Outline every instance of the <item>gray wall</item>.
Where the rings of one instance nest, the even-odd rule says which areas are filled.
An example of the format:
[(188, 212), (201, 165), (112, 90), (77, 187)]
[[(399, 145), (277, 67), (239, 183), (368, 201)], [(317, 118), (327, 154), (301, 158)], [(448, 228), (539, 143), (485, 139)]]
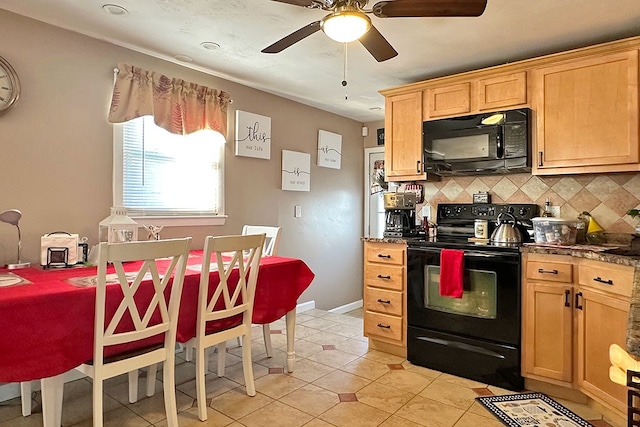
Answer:
[[(318, 308), (329, 309), (362, 299), (362, 244), (360, 240), (363, 220), (363, 143), (361, 123), (146, 55), (0, 10), (0, 55), (12, 64), (21, 79), (22, 94), (16, 106), (0, 118), (0, 210), (15, 208), (22, 210), (23, 258), (38, 265), (40, 236), (48, 232), (63, 230), (87, 236), (91, 246), (97, 242), (97, 223), (108, 215), (112, 200), (112, 126), (106, 121), (113, 81), (113, 69), (119, 61), (229, 92), (233, 100), (229, 110), (228, 142), (225, 151), (226, 213), (229, 217), (225, 226), (164, 228), (162, 238), (193, 236), (193, 248), (202, 248), (204, 236), (240, 233), (243, 223), (283, 226), (279, 255), (304, 259), (317, 277), (298, 302), (315, 301)], [(235, 109), (272, 117), (272, 157), (270, 161), (234, 156)], [(311, 192), (290, 192), (281, 190), (281, 153), (283, 149), (311, 153)], [(342, 135), (342, 166), (340, 170), (316, 167), (317, 137), (319, 128)], [(16, 229), (0, 222), (0, 265), (16, 261)], [(302, 205), (302, 218), (294, 218), (294, 205)]]

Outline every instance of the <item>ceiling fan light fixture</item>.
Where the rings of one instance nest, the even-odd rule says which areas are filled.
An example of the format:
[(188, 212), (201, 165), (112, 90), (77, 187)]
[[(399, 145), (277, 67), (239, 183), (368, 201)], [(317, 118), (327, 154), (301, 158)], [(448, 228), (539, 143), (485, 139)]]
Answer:
[(371, 27), (371, 22), (368, 16), (361, 12), (353, 10), (339, 10), (325, 17), (321, 22), (321, 27), (327, 36), (338, 42), (345, 43), (351, 42), (356, 40), (363, 36)]

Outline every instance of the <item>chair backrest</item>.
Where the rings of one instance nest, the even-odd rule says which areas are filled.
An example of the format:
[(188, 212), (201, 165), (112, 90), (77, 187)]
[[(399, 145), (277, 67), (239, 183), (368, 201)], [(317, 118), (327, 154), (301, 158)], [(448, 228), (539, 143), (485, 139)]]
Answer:
[(267, 226), (262, 226), (244, 225), (242, 232), (242, 235), (259, 234), (265, 234), (266, 238), (263, 250), (263, 256), (273, 256), (277, 255), (278, 246), (282, 229), (281, 227)]
[[(102, 364), (105, 347), (122, 344), (128, 344), (164, 333), (165, 346), (172, 349), (175, 344), (179, 306), (188, 256), (191, 238), (166, 240), (119, 243), (113, 244), (103, 243), (99, 245), (95, 325), (94, 364)], [(142, 261), (139, 270), (134, 272), (125, 272), (125, 266), (131, 266), (130, 261)], [(171, 291), (167, 302), (165, 290), (171, 282)], [(115, 273), (109, 273), (110, 264), (114, 267)]]
[[(227, 322), (221, 322), (223, 327), (235, 326), (239, 323), (237, 317), (242, 316), (242, 323), (250, 328), (252, 315), (253, 305), (260, 261), (265, 238), (264, 234), (259, 235), (206, 237), (203, 253), (203, 261), (200, 282), (198, 309), (197, 337), (204, 337), (207, 332), (207, 322), (227, 320)], [(215, 276), (212, 272), (217, 270), (219, 278), (214, 280)]]

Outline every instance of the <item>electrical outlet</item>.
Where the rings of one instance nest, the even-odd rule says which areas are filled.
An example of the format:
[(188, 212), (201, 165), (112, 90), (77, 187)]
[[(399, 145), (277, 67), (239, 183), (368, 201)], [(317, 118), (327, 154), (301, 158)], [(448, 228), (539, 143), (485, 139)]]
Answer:
[(560, 218), (560, 206), (550, 206), (550, 212), (554, 218)]
[(429, 222), (431, 219), (431, 208), (429, 204), (424, 204), (421, 211), (423, 219), (426, 218)]
[(301, 218), (301, 206), (299, 205), (295, 205), (295, 209), (294, 216), (296, 218)]

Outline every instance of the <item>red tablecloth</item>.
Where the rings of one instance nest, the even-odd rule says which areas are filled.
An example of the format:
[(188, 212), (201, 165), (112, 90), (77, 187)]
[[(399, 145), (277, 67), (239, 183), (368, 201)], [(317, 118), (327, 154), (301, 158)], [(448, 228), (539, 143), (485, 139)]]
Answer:
[[(9, 271), (33, 283), (0, 288), (0, 382), (12, 382), (32, 380), (61, 374), (92, 358), (95, 299), (95, 287), (78, 287), (69, 283), (67, 279), (96, 275), (96, 267), (54, 270), (32, 268)], [(261, 262), (254, 305), (253, 322), (258, 324), (274, 322), (296, 307), (298, 298), (313, 280), (314, 274), (302, 260), (282, 257), (264, 257)], [(180, 309), (177, 336), (177, 342), (185, 342), (195, 336), (199, 277), (200, 273), (197, 269), (187, 267)], [(188, 265), (200, 265), (202, 261), (202, 251), (191, 251)], [(211, 275), (219, 274), (215, 270)]]

